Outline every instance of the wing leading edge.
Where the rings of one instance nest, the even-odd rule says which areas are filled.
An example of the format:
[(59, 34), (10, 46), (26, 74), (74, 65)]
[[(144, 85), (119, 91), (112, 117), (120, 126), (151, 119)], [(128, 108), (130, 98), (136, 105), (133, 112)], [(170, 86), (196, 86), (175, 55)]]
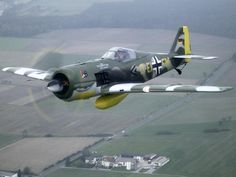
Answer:
[(177, 58), (182, 59), (187, 58), (196, 59), (211, 60), (216, 59), (219, 57), (213, 56), (209, 56), (195, 55), (176, 55), (178, 56), (174, 56), (173, 58)]
[[(110, 86), (103, 86), (101, 89), (101, 93), (104, 94), (109, 94), (130, 93), (142, 93), (161, 92), (204, 92), (208, 93), (215, 92), (222, 92), (227, 91), (232, 89), (232, 87), (207, 86), (193, 85), (157, 85), (138, 83), (126, 83), (122, 84), (117, 84)], [(10, 72), (17, 75), (20, 75), (32, 78), (46, 81), (50, 81), (53, 72), (29, 68), (15, 67), (8, 67), (2, 69), (3, 71)]]
[(41, 80), (49, 81), (52, 74), (51, 72), (47, 71), (40, 70), (31, 68), (15, 67), (6, 67), (8, 68), (3, 68), (2, 71), (9, 72), (14, 74), (28, 77)]
[(100, 91), (104, 94), (109, 94), (128, 93), (143, 93), (162, 92), (201, 92), (205, 93), (224, 92), (232, 89), (232, 87), (228, 87), (210, 86), (190, 85), (158, 85), (131, 83), (128, 83), (124, 84), (118, 84), (108, 87), (103, 87)]

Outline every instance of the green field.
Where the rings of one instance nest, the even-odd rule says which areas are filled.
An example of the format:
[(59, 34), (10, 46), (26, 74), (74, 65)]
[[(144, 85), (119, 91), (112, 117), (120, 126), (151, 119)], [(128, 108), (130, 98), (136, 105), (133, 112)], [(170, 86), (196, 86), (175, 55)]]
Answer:
[[(50, 97), (46, 99), (36, 103), (37, 110), (40, 111), (41, 115), (45, 115), (50, 122), (50, 126), (56, 128), (53, 134), (72, 135), (100, 134), (108, 133), (113, 134), (119, 132), (140, 120), (144, 119), (151, 113), (166, 107), (171, 103), (176, 101), (181, 97), (173, 95), (161, 95), (161, 94), (149, 95), (134, 94), (129, 96), (120, 104), (114, 107), (107, 110), (99, 110), (94, 107), (94, 103), (96, 98), (92, 98), (89, 100), (80, 100), (68, 103), (61, 101), (54, 97)], [(57, 114), (61, 116), (55, 117), (51, 115), (52, 110), (56, 110)], [(68, 124), (68, 125), (72, 124), (74, 128), (67, 126), (64, 128), (60, 128), (62, 124), (64, 126)], [(59, 120), (64, 117), (67, 117), (62, 121)], [(48, 124), (49, 122), (44, 122)]]
[[(236, 98), (236, 90), (220, 94), (204, 94), (194, 97), (193, 101), (189, 101), (178, 109), (160, 117), (153, 121), (135, 130), (128, 133), (128, 136), (108, 142), (103, 146), (96, 149), (100, 154), (111, 155), (133, 152), (144, 154), (147, 153), (155, 153), (168, 156), (171, 160), (169, 164), (155, 172), (155, 174), (175, 175), (193, 177), (234, 177), (236, 171), (235, 167), (236, 161), (236, 116), (235, 112)], [(125, 173), (98, 172), (82, 170), (63, 170), (52, 174), (55, 176), (61, 172), (71, 176), (81, 174), (81, 176), (126, 176), (130, 177), (131, 174)], [(146, 97), (141, 101), (146, 103), (157, 104), (156, 108), (163, 107), (163, 99), (166, 104), (171, 103), (170, 97), (165, 98), (160, 96), (156, 102), (152, 97)], [(138, 99), (137, 97), (129, 97), (121, 106), (123, 108), (113, 108), (112, 112), (123, 114), (125, 112), (123, 107)], [(224, 74), (220, 83), (224, 85), (229, 85), (236, 86), (232, 81), (233, 77)], [(133, 105), (138, 109), (129, 112), (134, 112), (138, 114), (142, 114), (143, 109), (137, 105), (147, 108), (149, 107), (140, 103)], [(220, 121), (226, 117), (231, 117), (231, 120), (220, 125)], [(223, 130), (216, 132), (206, 133), (210, 130)], [(143, 177), (148, 175), (139, 175)], [(162, 104), (161, 107), (157, 103)], [(191, 78), (193, 75), (189, 75)], [(235, 73), (234, 71), (231, 75)]]
[[(131, 94), (119, 105), (115, 107), (105, 110), (99, 110), (94, 107), (94, 103), (96, 98), (92, 98), (89, 100), (81, 100), (73, 102), (72, 101), (69, 105), (67, 102), (60, 101), (59, 102), (57, 98), (48, 98), (36, 104), (43, 110), (46, 110), (50, 105), (51, 109), (58, 108), (68, 110), (72, 112), (70, 113), (77, 113), (78, 110), (80, 114), (90, 112), (90, 114), (94, 113), (115, 114), (120, 114), (124, 116), (130, 116), (130, 115), (142, 117), (145, 116), (151, 112), (159, 110), (162, 108), (167, 107), (169, 104), (174, 102), (181, 98), (181, 94), (180, 96), (172, 94), (167, 95), (157, 94), (144, 95), (142, 94)], [(130, 106), (128, 111), (127, 106)], [(137, 99), (141, 101), (136, 102)], [(145, 105), (143, 104), (141, 103), (145, 103)]]
[(16, 38), (4, 37), (0, 37), (0, 51), (16, 51), (24, 49), (27, 45), (28, 44), (30, 43), (30, 39), (26, 38)]
[(212, 61), (206, 61), (194, 60), (187, 64), (186, 66), (183, 70), (183, 72), (181, 76), (180, 76), (174, 71), (169, 72), (165, 74), (166, 77), (170, 77), (174, 74), (177, 78), (194, 79), (203, 79), (211, 73), (219, 64), (219, 63)]
[(36, 64), (35, 62), (34, 67), (38, 69), (47, 70), (51, 68), (58, 68), (67, 65), (74, 64), (80, 62), (84, 62), (93, 59), (97, 58), (97, 56), (92, 55), (88, 55), (70, 54), (64, 54), (56, 52), (47, 52), (38, 58)]
[[(217, 122), (212, 123), (190, 124), (170, 125), (162, 126), (152, 125), (146, 126), (134, 132), (127, 137), (114, 141), (99, 149), (99, 152), (103, 154), (116, 154), (132, 152), (142, 153), (156, 153), (170, 157), (171, 161), (167, 166), (157, 171), (156, 173), (160, 173), (177, 175), (192, 176), (190, 177), (199, 176), (205, 177), (224, 176), (233, 177), (236, 172), (235, 166), (236, 160), (236, 123), (235, 121), (227, 127), (230, 131), (214, 133), (204, 133), (204, 130), (211, 129), (219, 126)], [(165, 131), (172, 132), (172, 135), (159, 135), (158, 132), (163, 132)]]
[(15, 142), (20, 139), (20, 137), (15, 135), (12, 135), (0, 134), (0, 149), (10, 144)]
[(29, 11), (29, 7), (41, 6), (45, 10), (44, 14), (45, 13), (48, 15), (61, 15), (59, 16), (66, 15), (77, 15), (79, 14), (90, 7), (94, 4), (97, 3), (107, 2), (126, 1), (130, 1), (128, 0), (78, 0), (60, 0), (60, 2), (53, 0), (49, 1), (45, 0), (36, 0), (38, 1), (34, 1), (30, 4), (29, 4), (25, 10), (25, 12), (29, 12), (28, 11), (32, 13), (33, 12)]
[[(169, 113), (129, 133), (128, 136), (112, 141), (97, 149), (98, 153), (112, 155), (116, 154), (133, 152), (142, 154), (149, 153), (155, 153), (168, 156), (172, 161), (164, 167), (154, 173), (181, 175), (195, 177), (224, 177), (222, 176), (233, 177), (236, 173), (235, 165), (236, 163), (236, 115), (234, 109), (236, 102), (236, 91), (232, 91), (219, 96), (213, 95), (205, 95), (195, 99), (195, 101), (191, 101), (177, 109), (178, 110)], [(227, 121), (222, 124), (219, 122), (223, 119), (229, 117), (231, 121)], [(221, 131), (208, 133), (212, 130), (223, 130)]]
[(94, 170), (78, 169), (74, 169), (67, 168), (63, 169), (60, 169), (54, 172), (47, 176), (45, 177), (177, 177), (179, 176), (171, 175), (157, 174), (153, 175), (141, 174), (137, 174), (125, 172), (118, 172), (104, 171)]
[[(0, 126), (21, 125), (15, 127), (14, 132), (21, 132), (24, 127), (22, 122), (35, 122), (26, 125), (32, 135), (44, 135), (49, 133), (53, 135), (81, 135), (109, 133), (120, 133), (124, 128), (128, 132), (128, 136), (108, 142), (96, 151), (105, 154), (118, 154), (124, 152), (151, 153), (155, 152), (162, 155), (166, 155), (171, 158), (171, 162), (161, 169), (156, 172), (153, 176), (162, 177), (181, 175), (192, 177), (220, 177), (222, 176), (233, 177), (236, 172), (235, 168), (236, 146), (236, 139), (235, 135), (236, 129), (236, 116), (235, 112), (236, 98), (236, 92), (232, 91), (221, 94), (204, 95), (200, 96), (193, 101), (188, 102), (176, 110), (169, 113), (163, 116), (158, 117), (153, 121), (133, 131), (129, 132), (129, 127), (133, 128), (146, 120), (150, 115), (155, 118), (156, 114), (169, 107), (170, 103), (175, 103), (183, 99), (183, 94), (133, 94), (129, 96), (120, 104), (108, 110), (96, 110), (93, 106), (95, 98), (83, 101), (77, 101), (69, 103), (61, 101), (54, 97), (50, 97), (37, 102), (33, 105), (35, 110), (34, 114), (39, 116), (33, 120), (31, 114), (22, 114), (23, 121), (19, 121), (18, 115), (14, 117), (13, 113), (9, 115), (9, 111), (3, 110), (8, 117), (13, 117), (12, 122), (7, 125), (3, 123)], [(163, 77), (197, 79), (201, 80), (218, 66), (219, 62), (209, 61), (194, 61), (185, 68), (182, 76), (178, 76), (174, 70)], [(87, 177), (94, 176), (148, 177), (149, 175), (115, 172), (66, 169), (61, 169), (48, 176), (67, 176), (71, 177), (76, 176), (83, 176)], [(10, 53), (14, 50), (18, 51), (25, 50), (29, 44), (31, 39), (15, 38), (0, 38), (0, 50), (4, 59), (10, 57), (5, 57), (5, 50)], [(61, 56), (56, 55), (41, 59), (36, 65), (39, 69), (54, 63), (47, 62), (47, 58), (54, 59), (58, 59), (60, 64), (67, 64), (78, 59), (82, 58), (86, 60), (94, 57), (93, 56), (70, 54)], [(18, 138), (8, 135), (0, 135), (0, 148), (14, 142)], [(222, 75), (222, 81), (220, 85), (232, 85), (231, 82), (226, 82), (228, 78), (235, 79), (235, 73), (230, 73), (233, 77)], [(219, 128), (219, 120), (226, 116), (232, 116), (231, 123), (227, 123)], [(206, 129), (223, 128), (231, 130), (215, 133), (203, 133)], [(17, 52), (15, 61), (10, 61), (20, 67), (24, 55), (20, 56)], [(27, 106), (19, 112), (23, 113), (33, 110), (32, 105)], [(170, 132), (170, 135), (164, 135), (163, 132)], [(45, 48), (42, 46), (36, 46), (37, 49)], [(161, 173), (165, 175), (157, 175)]]

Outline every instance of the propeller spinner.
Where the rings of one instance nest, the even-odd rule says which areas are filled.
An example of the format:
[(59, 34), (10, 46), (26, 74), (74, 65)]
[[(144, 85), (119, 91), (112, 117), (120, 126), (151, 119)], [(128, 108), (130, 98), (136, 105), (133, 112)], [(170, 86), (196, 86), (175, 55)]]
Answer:
[(50, 92), (56, 92), (54, 93), (61, 92), (63, 89), (63, 85), (61, 81), (57, 80), (51, 80), (53, 81), (49, 82), (47, 86), (48, 90), (52, 91)]

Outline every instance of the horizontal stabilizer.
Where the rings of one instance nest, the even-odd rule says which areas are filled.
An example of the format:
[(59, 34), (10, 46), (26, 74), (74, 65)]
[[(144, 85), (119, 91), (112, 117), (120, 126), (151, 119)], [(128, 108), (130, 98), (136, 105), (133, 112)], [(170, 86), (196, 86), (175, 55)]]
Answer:
[(184, 59), (185, 58), (198, 59), (209, 60), (216, 59), (219, 57), (213, 56), (209, 56), (195, 55), (176, 55), (178, 56), (174, 56), (173, 58), (177, 58)]

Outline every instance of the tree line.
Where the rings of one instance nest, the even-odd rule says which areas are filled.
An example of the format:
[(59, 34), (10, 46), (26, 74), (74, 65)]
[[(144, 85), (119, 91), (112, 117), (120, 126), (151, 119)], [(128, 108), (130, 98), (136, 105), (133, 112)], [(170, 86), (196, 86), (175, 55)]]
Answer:
[(6, 12), (3, 16), (0, 17), (0, 36), (12, 36), (27, 37), (53, 30), (64, 29), (87, 28), (105, 27), (106, 28), (142, 28), (165, 29), (176, 30), (179, 26), (186, 25), (190, 25), (191, 31), (199, 33), (223, 36), (232, 38), (236, 38), (236, 22), (235, 24), (236, 12), (234, 8), (233, 8), (236, 3), (234, 0), (228, 0), (228, 4), (222, 7), (223, 0), (217, 0), (213, 3), (209, 3), (203, 0), (193, 1), (190, 3), (186, 3), (186, 0), (180, 0), (176, 2), (172, 0), (161, 1), (145, 0), (134, 0), (136, 1), (124, 2), (115, 2), (97, 3), (78, 15), (64, 16), (37, 16), (37, 9), (35, 12), (35, 16), (24, 16), (10, 15)]

